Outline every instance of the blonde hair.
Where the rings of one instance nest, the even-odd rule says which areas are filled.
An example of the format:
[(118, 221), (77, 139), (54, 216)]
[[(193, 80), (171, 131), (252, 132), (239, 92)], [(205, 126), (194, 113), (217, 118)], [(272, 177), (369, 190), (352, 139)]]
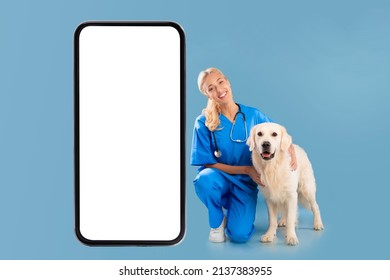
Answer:
[[(205, 124), (207, 128), (211, 131), (215, 131), (218, 127), (220, 124), (219, 113), (220, 115), (221, 111), (220, 107), (214, 100), (208, 99), (207, 107), (203, 109), (203, 114), (204, 114), (206, 118), (206, 122)], [(204, 87), (204, 81), (207, 76), (212, 73), (218, 73), (225, 77), (226, 78), (222, 72), (219, 69), (215, 68), (209, 68), (205, 70), (204, 70), (199, 73), (198, 80), (198, 87), (201, 93), (203, 93), (206, 97), (206, 90)]]

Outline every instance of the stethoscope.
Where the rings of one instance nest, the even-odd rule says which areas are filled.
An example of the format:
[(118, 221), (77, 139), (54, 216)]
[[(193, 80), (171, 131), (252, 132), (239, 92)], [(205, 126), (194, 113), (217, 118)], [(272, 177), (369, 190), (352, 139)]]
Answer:
[[(240, 105), (236, 103), (236, 104), (238, 107), (238, 111), (235, 115), (234, 117), (232, 126), (230, 132), (230, 140), (234, 142), (240, 143), (245, 142), (247, 141), (248, 137), (247, 127), (245, 114), (241, 111), (241, 109)], [(245, 135), (245, 139), (233, 139), (233, 132), (236, 122), (238, 115), (242, 115), (241, 116), (244, 122)], [(215, 148), (214, 155), (216, 158), (220, 158), (222, 155), (217, 143), (215, 133), (216, 132), (212, 131), (212, 135)]]

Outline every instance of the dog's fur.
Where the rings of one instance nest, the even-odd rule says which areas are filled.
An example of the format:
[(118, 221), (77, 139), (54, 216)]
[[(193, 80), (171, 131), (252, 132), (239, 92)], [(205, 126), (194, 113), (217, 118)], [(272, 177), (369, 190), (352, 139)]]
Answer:
[[(266, 202), (268, 209), (269, 227), (265, 234), (261, 236), (261, 242), (272, 242), (276, 235), (277, 226), (286, 226), (286, 243), (290, 245), (298, 245), (298, 239), (296, 235), (295, 226), (297, 220), (298, 202), (313, 212), (314, 218), (314, 230), (323, 230), (323, 226), (319, 208), (315, 198), (316, 190), (315, 178), (311, 164), (304, 150), (300, 147), (294, 144), (297, 163), (297, 169), (292, 171), (290, 165), (291, 157), (288, 150), (292, 143), (292, 139), (283, 126), (273, 123), (263, 123), (252, 127), (247, 143), (252, 154), (253, 166), (260, 175), (265, 187), (260, 187)], [(283, 213), (279, 222), (277, 220), (279, 212)]]

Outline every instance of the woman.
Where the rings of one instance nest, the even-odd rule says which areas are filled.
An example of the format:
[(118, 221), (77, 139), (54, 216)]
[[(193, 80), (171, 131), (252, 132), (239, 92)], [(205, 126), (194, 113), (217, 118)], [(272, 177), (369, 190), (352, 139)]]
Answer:
[[(260, 177), (252, 165), (250, 152), (246, 143), (251, 127), (257, 124), (271, 121), (266, 115), (256, 109), (235, 103), (233, 97), (229, 81), (218, 68), (209, 68), (200, 73), (198, 79), (198, 88), (208, 99), (207, 107), (203, 110), (203, 114), (196, 118), (192, 145), (191, 164), (200, 167), (194, 182), (196, 192), (198, 196), (208, 209), (210, 230), (209, 241), (214, 242), (224, 242), (226, 238), (225, 232), (233, 242), (247, 242), (253, 233), (258, 190), (256, 185), (262, 185)], [(291, 167), (296, 169), (295, 153), (291, 145), (290, 151), (292, 158)], [(226, 217), (223, 209), (226, 209)]]

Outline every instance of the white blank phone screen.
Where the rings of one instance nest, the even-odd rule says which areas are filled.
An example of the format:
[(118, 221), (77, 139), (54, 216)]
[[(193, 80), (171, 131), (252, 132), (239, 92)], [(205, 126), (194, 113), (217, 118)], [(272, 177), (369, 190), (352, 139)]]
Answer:
[(109, 240), (158, 241), (172, 241), (180, 235), (182, 227), (181, 220), (182, 209), (181, 200), (180, 148), (181, 69), (181, 37), (177, 29), (171, 26), (103, 26), (87, 25), (79, 32), (79, 220), (79, 232), (84, 238), (92, 241)]

